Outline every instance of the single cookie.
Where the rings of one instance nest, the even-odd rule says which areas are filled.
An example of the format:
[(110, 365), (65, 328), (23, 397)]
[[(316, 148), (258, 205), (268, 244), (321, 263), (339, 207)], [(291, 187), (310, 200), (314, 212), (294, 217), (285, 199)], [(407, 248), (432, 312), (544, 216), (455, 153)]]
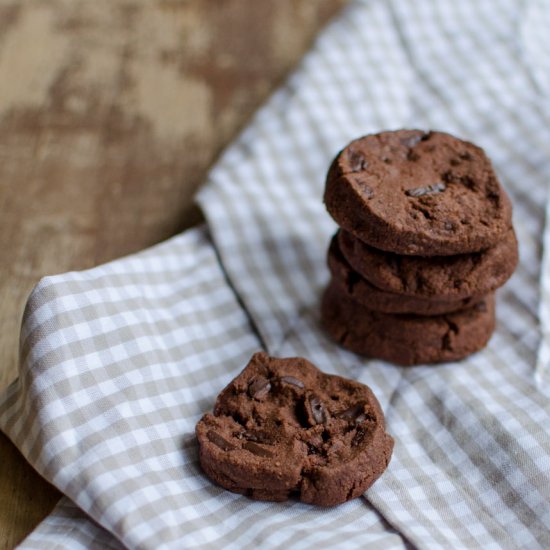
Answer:
[(331, 284), (325, 291), (321, 306), (321, 320), (328, 333), (342, 346), (358, 354), (381, 359), (404, 366), (459, 360), (479, 350), (485, 346), (494, 330), (495, 322), (494, 294), (489, 296), (472, 308), (455, 313), (428, 317), (424, 316), (384, 314), (372, 311), (353, 302), (342, 293), (337, 285)]
[(503, 238), (495, 246), (480, 252), (460, 255), (427, 257), (399, 255), (378, 250), (364, 243), (345, 230), (338, 231), (338, 243), (342, 254), (352, 268), (371, 283), (380, 289), (412, 297), (443, 301), (465, 299), (471, 296), (482, 296), (502, 286), (514, 272), (518, 261), (518, 246), (514, 230), (510, 228)]
[(264, 353), (255, 353), (246, 367), (217, 397), (213, 414), (205, 414), (196, 426), (202, 469), (212, 480), (226, 489), (260, 500), (283, 501), (293, 496), (306, 503), (329, 506), (347, 501), (363, 494), (388, 466), (394, 441), (385, 431), (384, 417), (376, 397), (366, 385), (337, 376), (324, 374), (308, 361), (301, 358), (276, 359)]
[(445, 133), (414, 130), (400, 130), (371, 135), (353, 141), (337, 155), (331, 166), (327, 177), (324, 199), (328, 211), (339, 225), (369, 245), (379, 249), (401, 254), (427, 256), (450, 255), (476, 252), (493, 246), (502, 239), (511, 225), (511, 203), (498, 181), (490, 162), (481, 148)]
[(485, 295), (476, 295), (456, 300), (438, 301), (421, 297), (409, 296), (379, 289), (351, 268), (341, 252), (337, 236), (333, 236), (328, 253), (328, 265), (333, 278), (333, 283), (339, 287), (339, 291), (352, 301), (359, 303), (371, 310), (386, 313), (426, 315), (439, 315), (461, 310), (471, 307), (483, 299)]

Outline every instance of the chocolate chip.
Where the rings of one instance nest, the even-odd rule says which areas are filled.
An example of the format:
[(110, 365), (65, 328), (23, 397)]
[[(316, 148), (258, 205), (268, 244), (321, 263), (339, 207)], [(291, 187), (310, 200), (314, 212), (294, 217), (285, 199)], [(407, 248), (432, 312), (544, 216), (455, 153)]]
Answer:
[(359, 182), (359, 189), (361, 196), (367, 199), (371, 199), (374, 197), (374, 193), (371, 187), (370, 187), (362, 182)]
[(251, 441), (247, 441), (247, 442), (243, 444), (243, 448), (247, 450), (253, 454), (261, 457), (270, 458), (274, 456), (272, 452), (257, 444)]
[(487, 310), (487, 305), (485, 301), (480, 301), (482, 302), (478, 302), (474, 307), (474, 310), (480, 312), (486, 312)]
[(237, 447), (234, 445), (219, 434), (213, 430), (209, 430), (206, 435), (210, 442), (222, 449), (222, 450), (227, 451), (233, 450)]
[(260, 400), (264, 399), (268, 395), (271, 388), (271, 383), (266, 378), (262, 377), (258, 377), (251, 381), (248, 387), (248, 392), (249, 396), (255, 399)]
[(438, 194), (442, 192), (446, 189), (446, 185), (442, 182), (438, 182), (428, 186), (415, 188), (406, 190), (405, 193), (407, 196), (414, 197), (420, 197), (425, 195), (434, 194)]
[(303, 382), (296, 378), (292, 376), (282, 376), (281, 378), (280, 376), (280, 381), (297, 387), (301, 389), (305, 387)]
[(461, 163), (460, 159), (454, 158), (453, 157), (450, 161), (451, 166), (457, 166)]
[(273, 443), (272, 439), (268, 433), (260, 431), (252, 432), (247, 431), (241, 435), (249, 441), (269, 444)]
[(423, 140), (424, 134), (418, 134), (405, 138), (403, 138), (399, 141), (405, 146), (411, 148), (418, 144), (419, 142)]
[(357, 410), (361, 410), (359, 405), (355, 405), (337, 414), (337, 417), (346, 420), (354, 420), (357, 414)]
[(459, 153), (459, 157), (464, 160), (473, 160), (473, 157), (471, 153), (467, 151), (466, 151)]
[(345, 410), (339, 413), (337, 416), (342, 419), (359, 423), (365, 420), (367, 417), (364, 412), (365, 403), (358, 403), (352, 406)]
[(407, 155), (407, 160), (412, 161), (417, 161), (421, 158), (419, 154), (412, 150), (409, 150), (408, 154)]
[(368, 166), (368, 162), (362, 153), (357, 151), (351, 150), (348, 157), (349, 159), (350, 170), (353, 172), (359, 172), (365, 170)]
[(319, 397), (315, 395), (311, 395), (309, 398), (309, 405), (312, 417), (316, 424), (324, 423), (328, 420), (328, 416), (326, 410), (321, 401)]
[(364, 441), (368, 433), (368, 432), (364, 427), (361, 426), (357, 427), (356, 432), (353, 438), (352, 437), (351, 445), (353, 446), (357, 446), (361, 445)]
[(352, 181), (353, 181), (354, 185), (358, 192), (364, 199), (368, 200), (374, 198), (374, 192), (372, 188), (365, 182), (365, 176), (351, 175), (347, 178)]

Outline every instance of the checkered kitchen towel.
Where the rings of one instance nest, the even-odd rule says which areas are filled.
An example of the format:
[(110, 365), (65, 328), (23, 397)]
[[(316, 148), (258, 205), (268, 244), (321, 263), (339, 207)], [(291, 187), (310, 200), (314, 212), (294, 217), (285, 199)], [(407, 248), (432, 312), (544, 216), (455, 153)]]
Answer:
[[(308, 548), (315, 547), (376, 548), (550, 548), (550, 232), (543, 230), (550, 170), (550, 1), (544, 0), (367, 0), (354, 2), (326, 29), (287, 84), (277, 92), (213, 169), (198, 198), (209, 223), (144, 252), (95, 269), (42, 279), (29, 299), (22, 328), (20, 376), (3, 397), (0, 407), (0, 425), (32, 465), (66, 495), (54, 511), (21, 546), (25, 548)], [(324, 175), (334, 153), (351, 139), (370, 132), (400, 127), (441, 129), (478, 143), (486, 149), (512, 198), (521, 258), (516, 274), (498, 294), (498, 328), (486, 349), (459, 363), (406, 369), (359, 357), (338, 348), (319, 330), (318, 297), (328, 278), (324, 254), (335, 227), (321, 203)], [(260, 347), (277, 356), (304, 355), (326, 371), (352, 376), (370, 385), (379, 397), (396, 444), (390, 467), (364, 497), (330, 510), (295, 503), (257, 503), (214, 486), (200, 472), (193, 429), (198, 418), (212, 407), (216, 395)]]

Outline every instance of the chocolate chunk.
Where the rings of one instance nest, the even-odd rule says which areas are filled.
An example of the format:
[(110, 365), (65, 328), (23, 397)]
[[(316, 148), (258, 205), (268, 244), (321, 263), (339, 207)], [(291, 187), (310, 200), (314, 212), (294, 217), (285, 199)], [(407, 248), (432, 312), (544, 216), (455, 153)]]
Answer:
[(411, 148), (418, 144), (418, 143), (424, 139), (424, 134), (416, 134), (409, 137), (404, 138), (400, 139), (400, 142), (405, 146), (409, 148)]
[(419, 187), (411, 189), (406, 190), (405, 193), (407, 196), (414, 197), (420, 197), (425, 195), (436, 194), (443, 192), (446, 188), (446, 185), (442, 182), (437, 182), (437, 183), (423, 187)]
[(262, 400), (266, 398), (269, 393), (271, 389), (271, 383), (265, 378), (260, 376), (260, 377), (253, 379), (250, 383), (248, 387), (248, 394), (253, 398), (258, 400)]
[(486, 312), (488, 307), (487, 306), (487, 302), (488, 301), (484, 300), (480, 302), (476, 304), (475, 303), (474, 309), (479, 312)]
[(222, 450), (227, 451), (233, 450), (237, 447), (227, 440), (222, 436), (213, 430), (209, 430), (206, 435), (209, 440), (215, 445), (222, 449)]
[(361, 426), (359, 426), (356, 431), (351, 443), (352, 446), (358, 446), (362, 444), (368, 434), (368, 430), (367, 430)]
[(374, 198), (374, 192), (371, 186), (370, 186), (363, 181), (359, 179), (357, 179), (357, 187), (361, 197), (367, 200)]
[(243, 448), (256, 455), (261, 457), (270, 458), (274, 456), (272, 452), (257, 444), (251, 441), (249, 441), (243, 444)]
[(312, 418), (318, 424), (325, 423), (328, 419), (328, 415), (326, 410), (319, 397), (315, 395), (311, 395), (308, 400)]
[(252, 432), (247, 431), (242, 434), (244, 438), (250, 441), (255, 442), (271, 444), (273, 441), (271, 437), (268, 433), (260, 431)]
[(304, 386), (303, 382), (296, 378), (292, 376), (282, 376), (281, 378), (280, 376), (280, 381), (297, 387), (303, 390)]
[(359, 172), (364, 170), (368, 167), (368, 163), (365, 157), (359, 152), (351, 150), (349, 154), (349, 160), (350, 170), (353, 172)]
[(451, 222), (449, 221), (445, 221), (444, 224), (444, 228), (449, 231), (451, 231), (455, 229), (455, 225)]
[(355, 422), (356, 423), (360, 423), (367, 419), (367, 415), (364, 413), (365, 405), (367, 405), (363, 402), (355, 405), (339, 413), (337, 416), (342, 419)]

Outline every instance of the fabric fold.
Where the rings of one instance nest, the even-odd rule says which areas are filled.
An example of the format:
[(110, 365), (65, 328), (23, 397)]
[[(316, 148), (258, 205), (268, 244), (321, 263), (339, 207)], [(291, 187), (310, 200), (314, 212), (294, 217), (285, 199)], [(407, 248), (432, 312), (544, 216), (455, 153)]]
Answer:
[[(71, 529), (82, 546), (96, 528), (99, 541), (107, 532), (127, 548), (178, 548), (335, 547), (345, 541), (348, 548), (544, 548), (550, 546), (550, 437), (550, 404), (547, 393), (549, 298), (548, 246), (550, 229), (545, 219), (550, 174), (550, 122), (541, 77), (546, 65), (538, 62), (534, 79), (532, 62), (545, 54), (543, 35), (526, 32), (542, 2), (502, 1), (497, 8), (490, 1), (366, 0), (351, 3), (321, 35), (286, 85), (274, 95), (219, 160), (197, 198), (208, 224), (144, 252), (83, 273), (71, 273), (42, 280), (28, 302), (22, 333), (20, 378), (5, 394), (0, 405), (0, 425), (36, 469), (68, 496), (22, 548), (53, 536), (52, 526), (62, 526), (64, 545)], [(329, 278), (325, 254), (335, 226), (322, 205), (324, 175), (333, 156), (351, 139), (370, 132), (400, 127), (440, 129), (477, 143), (484, 148), (512, 199), (521, 260), (514, 277), (497, 294), (497, 329), (487, 348), (461, 362), (407, 369), (356, 356), (334, 345), (319, 325), (319, 297)], [(371, 386), (379, 398), (396, 445), (390, 467), (364, 497), (334, 509), (322, 510), (295, 503), (260, 503), (220, 490), (203, 477), (198, 467), (193, 429), (200, 415), (210, 409), (217, 393), (261, 346), (276, 356), (305, 356), (325, 371), (351, 376)]]

